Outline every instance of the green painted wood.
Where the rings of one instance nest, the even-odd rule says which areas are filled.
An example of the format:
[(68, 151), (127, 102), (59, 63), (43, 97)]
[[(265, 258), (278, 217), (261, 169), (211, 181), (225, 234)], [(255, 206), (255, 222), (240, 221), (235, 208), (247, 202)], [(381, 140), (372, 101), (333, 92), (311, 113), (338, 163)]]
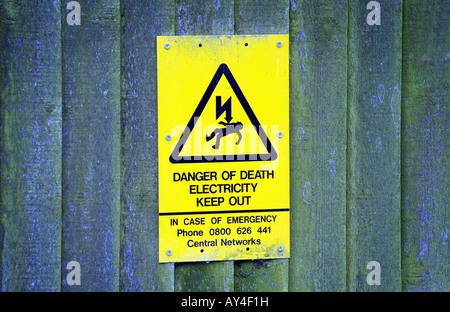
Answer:
[(203, 1), (175, 0), (176, 4), (176, 15), (175, 19), (176, 35), (182, 36), (185, 35), (222, 35), (233, 34), (234, 30), (234, 9), (233, 0), (219, 0)]
[(235, 32), (237, 35), (260, 34), (289, 34), (289, 1), (287, 0), (274, 1), (264, 0), (235, 0), (235, 14), (236, 18), (235, 25)]
[(235, 261), (234, 272), (234, 278), (235, 282), (234, 289), (237, 292), (287, 292), (289, 289), (289, 259), (279, 259), (275, 260), (264, 260), (242, 261)]
[(345, 245), (346, 225), (346, 149), (347, 71), (347, 1), (319, 1), (309, 2), (291, 1), (290, 35), (290, 125), (291, 137), (290, 148), (291, 170), (291, 252), (289, 272), (289, 291), (344, 291), (346, 283), (346, 249)]
[(157, 88), (156, 35), (174, 35), (175, 6), (173, 1), (159, 0), (146, 2), (139, 0), (124, 0), (122, 4), (122, 55), (121, 59), (122, 65), (121, 83), (122, 87), (121, 106), (122, 142), (121, 205), (121, 277), (120, 287), (121, 291), (174, 291), (174, 264), (159, 264), (158, 253), (158, 193)]
[[(348, 165), (347, 188), (347, 286), (349, 291), (399, 291), (401, 287), (401, 276), (400, 177), (401, 72), (402, 34), (402, 1), (379, 1), (381, 8), (381, 25), (368, 26), (365, 13), (371, 11), (366, 9), (366, 2), (351, 1), (349, 5), (348, 98), (348, 142), (347, 159)], [(381, 285), (368, 285), (366, 278), (368, 273), (367, 264), (372, 261), (379, 262), (381, 270)]]
[(0, 176), (0, 262), (0, 271), (1, 291), (59, 291), (61, 276), (61, 210), (61, 94), (61, 32), (59, 3), (50, 6), (40, 1), (1, 1), (0, 6)]
[(448, 201), (450, 192), (449, 145), (450, 111), (449, 107), (450, 89), (449, 73), (450, 67), (450, 33), (449, 20), (450, 3), (446, 1), (428, 1), (425, 6), (422, 1), (404, 1), (403, 48), (403, 70), (402, 137), (402, 246), (403, 250), (402, 261), (402, 275), (403, 291), (450, 291), (449, 240), (450, 219)]
[[(67, 26), (67, 1), (21, 1), (3, 0), (0, 4), (0, 283), (2, 291), (247, 291), (449, 291), (448, 217), (449, 69), (449, 3), (436, 0), (426, 2), (410, 0), (400, 1), (381, 1), (381, 26), (370, 26), (366, 24), (367, 1), (211, 1), (113, 0), (101, 1), (81, 0), (81, 26)], [(244, 34), (283, 33), (290, 32), (291, 195), (291, 259), (285, 260), (158, 264), (158, 208), (157, 177), (156, 35)], [(73, 259), (81, 264), (81, 286), (68, 286), (66, 264)], [(366, 284), (367, 263), (373, 260), (381, 264), (381, 285), (370, 286)]]
[[(234, 30), (234, 9), (232, 0), (222, 1), (213, 1), (206, 5), (202, 1), (177, 1), (175, 24), (176, 28), (176, 35), (220, 35), (233, 34)], [(232, 261), (222, 261), (220, 262), (194, 263), (184, 263), (176, 264), (174, 282), (175, 291), (234, 291), (234, 266)]]
[[(289, 0), (275, 2), (271, 1), (235, 1), (235, 14), (236, 18), (235, 25), (236, 30), (235, 33), (239, 35), (260, 34), (289, 34)], [(289, 283), (288, 272), (289, 261), (286, 258), (281, 260), (266, 260), (244, 261), (236, 261), (234, 269), (234, 279), (235, 283), (234, 288), (235, 291), (266, 291), (287, 291)]]
[[(81, 285), (70, 286), (63, 280), (63, 291), (117, 291), (119, 287), (120, 210), (120, 17), (120, 0), (96, 1), (79, 1), (81, 8), (81, 26), (70, 26), (62, 18), (63, 52), (63, 180), (62, 268), (63, 276), (67, 275), (66, 264), (71, 261), (79, 261), (81, 268)], [(64, 6), (61, 11), (64, 18), (68, 11)]]

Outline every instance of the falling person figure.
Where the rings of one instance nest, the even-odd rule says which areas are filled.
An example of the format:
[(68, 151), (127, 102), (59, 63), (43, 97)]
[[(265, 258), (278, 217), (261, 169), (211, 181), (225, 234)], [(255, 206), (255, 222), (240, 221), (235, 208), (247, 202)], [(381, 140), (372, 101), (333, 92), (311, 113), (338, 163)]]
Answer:
[(238, 145), (242, 139), (242, 135), (239, 131), (243, 129), (243, 125), (241, 122), (231, 123), (226, 123), (222, 121), (218, 123), (225, 126), (225, 128), (216, 128), (211, 134), (210, 136), (206, 135), (206, 140), (207, 142), (211, 140), (215, 137), (216, 137), (216, 143), (212, 146), (214, 149), (218, 149), (220, 145), (220, 140), (227, 135), (235, 133), (238, 135), (238, 139), (236, 143)]

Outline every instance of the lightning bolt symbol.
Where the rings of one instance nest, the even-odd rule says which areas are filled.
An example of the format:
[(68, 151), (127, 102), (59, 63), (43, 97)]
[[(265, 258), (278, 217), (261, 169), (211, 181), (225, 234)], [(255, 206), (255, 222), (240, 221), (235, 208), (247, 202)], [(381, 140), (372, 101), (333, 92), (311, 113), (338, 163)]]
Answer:
[(220, 118), (220, 117), (225, 111), (226, 115), (225, 120), (228, 122), (226, 123), (230, 123), (233, 118), (232, 116), (231, 105), (231, 96), (222, 106), (221, 96), (216, 96), (216, 120)]

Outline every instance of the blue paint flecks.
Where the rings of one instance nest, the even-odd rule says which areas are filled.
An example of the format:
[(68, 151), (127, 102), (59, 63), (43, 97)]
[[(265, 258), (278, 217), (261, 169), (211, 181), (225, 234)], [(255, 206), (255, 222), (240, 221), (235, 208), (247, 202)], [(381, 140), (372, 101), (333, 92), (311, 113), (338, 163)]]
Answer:
[(377, 153), (381, 152), (382, 148), (381, 138), (379, 137), (377, 137), (375, 141), (375, 148), (376, 152), (379, 152)]
[(400, 91), (397, 85), (394, 89), (393, 94), (391, 100), (391, 106), (390, 104), (393, 122), (397, 129), (400, 125), (400, 114), (401, 96)]
[(224, 288), (225, 292), (231, 291), (230, 290), (230, 280), (227, 276), (227, 278), (225, 278), (224, 283)]
[(311, 203), (312, 191), (311, 183), (310, 182), (306, 182), (304, 185), (303, 190), (302, 197), (303, 195), (303, 201), (309, 204)]
[(332, 159), (330, 159), (329, 162), (329, 168), (330, 172), (334, 175), (336, 174), (336, 165), (334, 160)]
[(297, 36), (297, 46), (299, 50), (300, 54), (300, 58), (306, 58), (307, 56), (307, 49), (306, 44), (307, 40), (306, 35), (302, 32), (304, 31), (300, 29)]
[(381, 102), (379, 103), (383, 103), (385, 94), (385, 89), (383, 85), (381, 83), (378, 87), (377, 94), (378, 96), (378, 100)]
[(215, 0), (214, 2), (213, 0), (213, 5), (216, 11), (219, 10), (220, 6), (221, 6), (220, 1), (221, 0)]
[(297, 137), (300, 141), (301, 140), (305, 138), (305, 132), (304, 130), (300, 125), (297, 130)]
[(106, 234), (105, 243), (104, 245), (106, 258), (107, 261), (112, 261), (113, 259), (114, 250), (113, 233), (112, 234), (111, 230), (108, 230)]
[(285, 11), (285, 17), (287, 25), (287, 28), (289, 28), (289, 5), (288, 5)]
[(234, 28), (234, 10), (233, 5), (230, 9), (228, 19), (228, 26), (229, 30), (233, 30)]
[(291, 6), (292, 10), (294, 10), (295, 12), (296, 8), (296, 2), (295, 4), (294, 0), (291, 0)]
[(130, 281), (130, 289), (127, 290), (131, 292), (135, 292), (137, 291), (142, 292), (144, 291), (142, 287), (142, 282), (139, 276), (137, 276), (135, 272), (136, 268), (136, 260), (134, 255), (132, 251), (128, 249), (125, 253), (124, 261), (125, 277), (129, 279)]
[(190, 22), (189, 21), (187, 8), (182, 6), (179, 6), (177, 9), (178, 16), (177, 21), (178, 23), (179, 35), (185, 35), (187, 34)]
[(374, 95), (371, 99), (371, 104), (373, 108), (374, 106), (374, 109), (377, 105), (377, 96)]
[(331, 156), (334, 158), (336, 158), (337, 157), (339, 153), (338, 154), (338, 149), (337, 148), (333, 148), (335, 149), (331, 152)]

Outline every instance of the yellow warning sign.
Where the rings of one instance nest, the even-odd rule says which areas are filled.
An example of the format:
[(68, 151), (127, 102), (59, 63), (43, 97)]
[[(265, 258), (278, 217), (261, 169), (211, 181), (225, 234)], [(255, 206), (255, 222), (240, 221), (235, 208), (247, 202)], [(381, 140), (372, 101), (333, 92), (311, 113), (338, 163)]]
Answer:
[(165, 36), (157, 38), (158, 87), (159, 227), (159, 262), (211, 261), (219, 260), (287, 258), (289, 254), (289, 35), (266, 35), (262, 36)]

